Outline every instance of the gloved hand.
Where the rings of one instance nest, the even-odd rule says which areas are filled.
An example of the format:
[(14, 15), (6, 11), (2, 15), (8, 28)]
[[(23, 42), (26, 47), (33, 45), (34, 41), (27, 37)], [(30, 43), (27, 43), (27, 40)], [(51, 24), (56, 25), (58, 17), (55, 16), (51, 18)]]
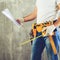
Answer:
[(52, 33), (55, 29), (56, 27), (53, 25), (46, 27), (42, 30), (42, 32), (46, 30), (46, 32), (45, 36), (52, 35)]
[(17, 19), (16, 22), (20, 24), (24, 22), (24, 18), (20, 18), (22, 19)]

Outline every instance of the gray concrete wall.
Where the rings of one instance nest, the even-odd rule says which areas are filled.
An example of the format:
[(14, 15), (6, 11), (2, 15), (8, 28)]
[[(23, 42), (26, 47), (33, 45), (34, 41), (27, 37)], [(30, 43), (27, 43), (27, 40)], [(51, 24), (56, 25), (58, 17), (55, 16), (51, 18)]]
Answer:
[[(0, 60), (30, 60), (31, 51), (31, 47), (30, 43), (23, 46), (20, 46), (20, 43), (24, 41), (29, 40), (29, 33), (31, 28), (31, 24), (35, 22), (36, 22), (36, 20), (31, 22), (24, 23), (23, 26), (24, 27), (19, 28), (7, 18), (1, 13), (1, 11), (5, 9), (6, 8), (8, 8), (11, 12), (15, 19), (27, 16), (29, 14), (32, 12), (35, 6), (35, 0), (0, 0), (0, 56)], [(46, 51), (44, 51), (43, 55), (42, 60), (47, 60)]]
[(24, 41), (29, 39), (29, 32), (31, 28), (31, 24), (34, 22), (26, 23), (25, 22), (24, 27), (21, 27), (19, 30), (16, 25), (12, 23), (9, 19), (4, 16), (1, 12), (3, 10), (6, 8), (7, 8), (11, 11), (12, 15), (16, 18), (15, 19), (23, 17), (27, 15), (32, 12), (34, 7), (35, 1), (33, 0), (17, 0), (19, 1), (15, 0), (0, 0), (0, 56), (0, 60), (29, 60), (30, 58), (31, 51), (31, 47), (30, 43), (23, 46), (20, 46), (20, 43)]

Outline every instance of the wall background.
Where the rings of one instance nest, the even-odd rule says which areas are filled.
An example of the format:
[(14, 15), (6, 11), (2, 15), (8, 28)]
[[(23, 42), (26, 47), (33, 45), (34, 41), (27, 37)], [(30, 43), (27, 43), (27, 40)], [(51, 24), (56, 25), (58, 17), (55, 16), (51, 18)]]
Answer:
[[(28, 14), (32, 12), (35, 6), (35, 2), (37, 1), (34, 0), (0, 0), (0, 55), (0, 60), (30, 60), (31, 51), (31, 47), (30, 43), (23, 46), (20, 46), (20, 43), (29, 39), (29, 33), (31, 28), (31, 24), (35, 22), (36, 22), (36, 20), (31, 22), (24, 23), (23, 27), (19, 28), (14, 24), (7, 18), (1, 13), (1, 11), (5, 9), (6, 8), (7, 8), (11, 11), (12, 15), (16, 18), (15, 19), (27, 16)], [(42, 60), (47, 60), (46, 52), (44, 49)]]

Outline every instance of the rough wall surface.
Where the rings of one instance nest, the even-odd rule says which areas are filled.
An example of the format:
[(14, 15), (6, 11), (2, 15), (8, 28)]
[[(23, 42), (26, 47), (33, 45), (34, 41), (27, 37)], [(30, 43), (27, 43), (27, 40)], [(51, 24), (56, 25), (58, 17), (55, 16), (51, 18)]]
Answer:
[[(5, 9), (6, 8), (8, 8), (11, 12), (15, 19), (27, 16), (28, 14), (32, 12), (35, 6), (35, 0), (0, 0), (0, 56), (0, 60), (30, 60), (31, 51), (31, 47), (30, 43), (23, 46), (20, 46), (20, 43), (26, 40), (29, 40), (29, 33), (31, 28), (31, 24), (34, 22), (36, 22), (36, 20), (31, 22), (25, 23), (22, 25), (24, 26), (19, 28), (7, 18), (1, 13), (1, 11)], [(44, 51), (43, 55), (42, 60), (47, 60), (46, 51)]]

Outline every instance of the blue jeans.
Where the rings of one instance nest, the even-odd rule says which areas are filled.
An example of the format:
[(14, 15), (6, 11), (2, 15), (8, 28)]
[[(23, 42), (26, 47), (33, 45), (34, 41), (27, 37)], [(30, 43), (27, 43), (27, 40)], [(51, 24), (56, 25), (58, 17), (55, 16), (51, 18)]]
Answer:
[[(58, 54), (54, 55), (53, 51), (49, 42), (49, 38), (47, 37), (39, 37), (41, 38), (37, 38), (37, 39), (33, 41), (32, 48), (31, 60), (41, 60), (41, 58), (43, 51), (46, 45), (46, 50), (48, 55), (46, 56), (48, 56), (48, 60), (58, 60), (58, 57), (57, 55)], [(58, 42), (55, 34), (53, 37), (53, 38), (55, 45), (58, 51)], [(41, 35), (41, 33), (37, 33), (37, 36)]]
[(56, 31), (55, 34), (56, 32), (56, 37), (58, 40), (59, 46), (60, 44), (60, 31)]

